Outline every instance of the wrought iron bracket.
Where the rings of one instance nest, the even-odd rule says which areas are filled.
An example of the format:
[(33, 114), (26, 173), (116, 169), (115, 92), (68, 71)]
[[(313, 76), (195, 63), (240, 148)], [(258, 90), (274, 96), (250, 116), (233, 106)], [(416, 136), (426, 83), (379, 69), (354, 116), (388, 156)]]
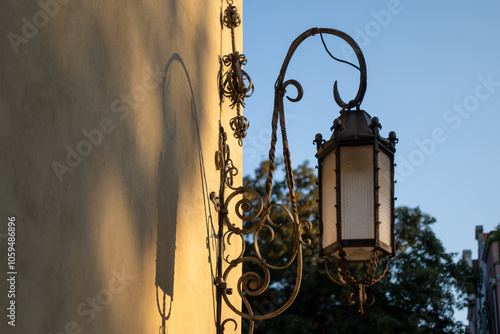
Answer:
[[(263, 200), (257, 192), (248, 186), (233, 187), (233, 176), (237, 174), (237, 170), (233, 165), (227, 143), (227, 134), (221, 125), (219, 136), (219, 149), (215, 155), (216, 166), (220, 173), (220, 180), (219, 195), (212, 191), (210, 198), (218, 214), (218, 242), (217, 267), (215, 280), (217, 309), (216, 319), (217, 333), (223, 334), (226, 322), (237, 323), (233, 318), (222, 320), (222, 300), (236, 314), (250, 321), (249, 333), (253, 333), (254, 321), (272, 318), (283, 312), (292, 304), (298, 293), (302, 275), (302, 247), (310, 244), (310, 240), (303, 240), (302, 234), (310, 230), (311, 224), (305, 221), (299, 223), (297, 215), (293, 215), (287, 207), (281, 204), (270, 204), (267, 208), (263, 207)], [(263, 256), (259, 248), (258, 236), (260, 231), (265, 229), (274, 235), (274, 228), (278, 226), (271, 220), (270, 213), (274, 207), (278, 207), (286, 213), (292, 225), (290, 230), (294, 237), (294, 248), (289, 261), (284, 265), (274, 265)], [(297, 272), (295, 288), (289, 300), (275, 310), (267, 314), (255, 314), (247, 297), (257, 296), (265, 292), (270, 284), (270, 270), (284, 270), (290, 267), (295, 263), (297, 267)], [(246, 311), (242, 311), (239, 306), (233, 305), (227, 297), (233, 293), (233, 288), (228, 288), (227, 280), (237, 267), (241, 267), (246, 262), (254, 262), (262, 269), (264, 280), (258, 273), (252, 272), (244, 273), (239, 277), (236, 289), (243, 302)], [(239, 236), (242, 247), (241, 253), (231, 260), (225, 252), (227, 244), (232, 236)], [(231, 223), (228, 207), (233, 207), (233, 200), (237, 201), (234, 205), (234, 211), (238, 218), (246, 222), (253, 222), (253, 226), (246, 228), (240, 228)], [(254, 241), (253, 249), (256, 256), (245, 256), (245, 237), (253, 233)], [(247, 196), (252, 196), (256, 203), (252, 202)], [(229, 195), (224, 193), (229, 189)]]
[[(220, 180), (219, 195), (213, 192), (210, 197), (218, 213), (218, 252), (215, 284), (217, 288), (217, 334), (223, 334), (226, 322), (237, 322), (233, 319), (222, 319), (222, 300), (236, 314), (250, 321), (249, 333), (253, 333), (254, 321), (272, 318), (284, 312), (293, 302), (298, 294), (302, 278), (303, 261), (302, 256), (302, 246), (308, 246), (312, 241), (303, 239), (303, 234), (310, 230), (312, 226), (311, 222), (299, 220), (294, 187), (294, 181), (285, 121), (284, 100), (287, 86), (292, 85), (297, 89), (297, 97), (286, 96), (290, 102), (299, 102), (303, 95), (302, 86), (295, 80), (284, 80), (289, 63), (298, 46), (307, 38), (319, 34), (328, 53), (337, 60), (328, 50), (323, 39), (323, 34), (334, 35), (343, 39), (353, 48), (359, 62), (359, 66), (348, 63), (360, 70), (360, 83), (356, 97), (346, 103), (341, 98), (335, 81), (333, 91), (334, 100), (343, 109), (359, 108), (366, 91), (366, 64), (360, 48), (350, 36), (338, 30), (326, 28), (312, 28), (303, 33), (293, 41), (287, 53), (275, 84), (275, 99), (271, 126), (272, 130), (268, 172), (264, 198), (248, 186), (234, 187), (233, 178), (238, 172), (230, 157), (230, 151), (226, 141), (228, 136), (221, 125), (219, 129), (219, 148), (215, 156), (216, 167), (220, 172)], [(237, 116), (231, 120), (230, 125), (241, 146), (249, 121), (239, 113), (244, 104), (244, 98), (250, 96), (254, 86), (247, 74), (241, 68), (246, 62), (246, 58), (235, 50), (234, 35), (234, 28), (240, 24), (234, 7), (230, 1), (223, 18), (224, 25), (232, 30), (233, 53), (220, 59), (221, 67), (219, 74), (219, 91), (221, 99), (228, 97), (232, 102), (231, 107), (237, 107)], [(291, 225), (289, 230), (293, 236), (294, 248), (285, 265), (274, 265), (260, 253), (258, 233), (264, 229), (274, 237), (274, 228), (278, 226), (271, 220), (271, 211), (277, 207), (285, 213)], [(270, 270), (285, 270), (293, 265), (296, 267), (295, 285), (290, 297), (275, 310), (266, 314), (255, 314), (247, 297), (259, 296), (267, 290), (270, 284)], [(273, 178), (275, 167), (275, 153), (279, 126), (283, 145), (283, 157), (291, 207), (271, 202)], [(241, 298), (245, 311), (232, 304), (227, 296), (231, 290), (227, 288), (228, 277), (241, 265), (246, 262), (256, 263), (262, 269), (262, 274), (251, 272), (243, 273), (238, 279), (236, 291)], [(356, 293), (357, 300), (366, 305), (369, 301), (364, 288), (377, 280), (365, 280), (356, 284), (349, 283), (351, 279), (347, 270), (342, 270), (338, 283), (351, 287), (351, 294)], [(241, 254), (231, 259), (225, 253), (225, 244), (234, 236), (239, 237), (242, 247)], [(245, 256), (245, 239), (253, 234), (254, 256)], [(236, 216), (246, 224), (241, 229), (232, 224), (228, 213), (233, 206)], [(325, 141), (318, 136), (314, 142), (319, 148)], [(230, 68), (223, 74), (224, 65)], [(339, 130), (342, 124), (337, 124)], [(330, 274), (331, 279), (337, 280)], [(253, 201), (248, 198), (253, 196)]]

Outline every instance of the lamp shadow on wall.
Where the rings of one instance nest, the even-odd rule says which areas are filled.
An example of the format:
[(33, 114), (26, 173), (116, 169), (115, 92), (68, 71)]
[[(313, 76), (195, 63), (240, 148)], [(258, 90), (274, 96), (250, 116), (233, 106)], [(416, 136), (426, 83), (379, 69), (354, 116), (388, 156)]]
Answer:
[[(157, 236), (156, 280), (157, 307), (162, 319), (162, 329), (165, 334), (165, 325), (171, 314), (174, 295), (175, 262), (176, 254), (176, 238), (178, 219), (180, 215), (184, 216), (183, 222), (192, 209), (198, 211), (201, 199), (194, 198), (190, 208), (183, 205), (179, 207), (179, 194), (180, 188), (179, 173), (183, 169), (179, 165), (181, 158), (188, 155), (181, 154), (184, 150), (189, 149), (188, 139), (183, 136), (182, 131), (178, 127), (187, 126), (179, 123), (188, 117), (184, 107), (187, 103), (181, 96), (190, 95), (189, 107), (192, 124), (188, 125), (190, 133), (196, 141), (191, 147), (197, 150), (202, 192), (203, 207), (207, 233), (206, 244), (208, 251), (208, 261), (211, 266), (211, 286), (215, 276), (212, 259), (216, 259), (212, 252), (211, 241), (214, 242), (216, 234), (212, 219), (209, 192), (205, 170), (195, 96), (188, 70), (179, 54), (174, 53), (166, 64), (163, 75), (162, 96), (162, 109), (165, 132), (164, 150), (160, 154), (158, 168), (158, 213)], [(178, 94), (178, 87), (187, 83), (190, 91), (186, 94)], [(213, 309), (215, 315), (215, 292), (212, 288)], [(170, 304), (167, 309), (166, 295), (170, 297)]]

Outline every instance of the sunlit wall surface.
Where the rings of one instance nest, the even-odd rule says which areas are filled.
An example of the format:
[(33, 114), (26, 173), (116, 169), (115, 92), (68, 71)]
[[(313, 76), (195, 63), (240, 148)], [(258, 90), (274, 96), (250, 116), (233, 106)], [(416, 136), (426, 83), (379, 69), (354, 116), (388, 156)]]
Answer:
[[(215, 292), (213, 285), (216, 261), (216, 214), (208, 194), (218, 190), (219, 178), (213, 161), (218, 142), (219, 117), (226, 126), (232, 115), (226, 105), (220, 110), (217, 88), (218, 55), (230, 53), (230, 32), (221, 30), (220, 13), (226, 6), (225, 1), (124, 1), (118, 2), (53, 0), (21, 1), (4, 3), (1, 13), (0, 90), (1, 132), (1, 198), (0, 253), (2, 268), (7, 264), (6, 236), (8, 217), (16, 217), (16, 263), (15, 328), (9, 325), (4, 314), (0, 327), (2, 333), (197, 333), (215, 333)], [(229, 137), (232, 159), (238, 166), (241, 161), (241, 148)], [(7, 297), (8, 282), (2, 278), (0, 285), (2, 310)], [(241, 50), (241, 29), (236, 31), (237, 42)], [(233, 2), (241, 9), (241, 1)]]

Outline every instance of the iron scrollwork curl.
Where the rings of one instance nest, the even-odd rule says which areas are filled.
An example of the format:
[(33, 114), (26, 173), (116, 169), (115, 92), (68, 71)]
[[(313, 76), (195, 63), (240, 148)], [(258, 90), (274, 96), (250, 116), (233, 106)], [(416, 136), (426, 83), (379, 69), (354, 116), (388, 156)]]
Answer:
[[(271, 318), (283, 312), (291, 305), (298, 293), (302, 275), (302, 251), (301, 247), (310, 244), (307, 240), (303, 240), (302, 234), (310, 230), (312, 223), (305, 221), (299, 222), (289, 209), (285, 205), (274, 203), (265, 208), (263, 199), (257, 192), (248, 186), (234, 187), (232, 175), (236, 173), (229, 152), (229, 148), (226, 142), (227, 135), (222, 127), (220, 127), (219, 149), (216, 153), (216, 166), (220, 170), (221, 184), (218, 197), (214, 192), (210, 195), (219, 213), (219, 253), (224, 254), (227, 244), (233, 243), (232, 238), (236, 237), (240, 238), (242, 251), (234, 258), (230, 259), (228, 254), (223, 258), (227, 265), (225, 271), (218, 262), (218, 274), (216, 280), (218, 298), (222, 298), (232, 311), (250, 322), (249, 333), (253, 332), (254, 320), (262, 320)], [(255, 314), (248, 297), (259, 296), (267, 290), (271, 282), (271, 270), (284, 270), (291, 267), (296, 262), (297, 270), (295, 281), (296, 287), (290, 299), (274, 311), (267, 314)], [(259, 244), (259, 233), (264, 230), (269, 232), (271, 241), (274, 239), (274, 229), (282, 225), (272, 220), (271, 213), (273, 209), (281, 209), (292, 225), (293, 241), (293, 249), (285, 264), (274, 264), (263, 256)], [(233, 270), (246, 262), (252, 262), (260, 268), (261, 274), (253, 271), (244, 273), (238, 279), (236, 290), (246, 308), (246, 312), (241, 311), (238, 307), (232, 304), (228, 296), (233, 293), (233, 289), (228, 289), (226, 283)], [(245, 236), (252, 234), (254, 238), (253, 249), (255, 256), (245, 256)], [(231, 223), (228, 212), (235, 212), (237, 217), (251, 226), (244, 228), (238, 227)], [(229, 321), (234, 323), (234, 319), (227, 319), (223, 321), (218, 315), (218, 327), (219, 333), (223, 333), (225, 324)], [(232, 191), (226, 197), (224, 192), (227, 188)], [(224, 233), (224, 227), (228, 230)]]
[(376, 271), (378, 264), (378, 255), (376, 251), (373, 251), (368, 266), (367, 271), (361, 279), (357, 280), (350, 272), (345, 259), (345, 253), (341, 254), (340, 260), (336, 261), (337, 272), (338, 278), (335, 277), (330, 271), (328, 267), (328, 261), (325, 259), (325, 267), (327, 274), (332, 281), (341, 286), (347, 287), (350, 291), (348, 296), (344, 296), (341, 300), (343, 304), (351, 306), (357, 303), (358, 305), (358, 310), (362, 315), (364, 312), (363, 305), (371, 306), (375, 301), (374, 296), (366, 293), (366, 287), (373, 285), (380, 281), (387, 273), (389, 266), (389, 260), (386, 260), (385, 266), (381, 273), (376, 278)]
[[(241, 114), (242, 109), (245, 105), (244, 100), (252, 95), (254, 90), (254, 86), (252, 80), (246, 71), (243, 70), (243, 66), (247, 64), (247, 59), (245, 55), (240, 53), (236, 50), (235, 35), (235, 28), (241, 25), (241, 19), (232, 1), (227, 1), (228, 5), (224, 12), (222, 19), (222, 24), (231, 30), (232, 53), (226, 55), (219, 59), (220, 67), (218, 75), (218, 86), (221, 105), (225, 96), (231, 100), (230, 108), (236, 108), (237, 115), (231, 119), (230, 126), (234, 133), (234, 137), (238, 139), (240, 146), (242, 145), (242, 139), (246, 136), (249, 125), (248, 119)], [(226, 71), (223, 70), (227, 67)]]
[[(220, 172), (220, 187), (218, 196), (212, 193), (211, 198), (219, 213), (219, 257), (216, 282), (217, 288), (217, 300), (218, 306), (223, 299), (232, 312), (250, 321), (249, 333), (253, 333), (254, 321), (272, 318), (284, 312), (296, 298), (301, 284), (303, 264), (302, 247), (311, 244), (310, 239), (303, 239), (303, 235), (312, 229), (311, 222), (299, 220), (294, 187), (294, 181), (287, 135), (283, 100), (286, 94), (286, 88), (291, 85), (297, 89), (297, 95), (293, 97), (286, 96), (289, 101), (294, 102), (301, 101), (303, 94), (302, 86), (295, 80), (284, 80), (288, 65), (297, 47), (307, 38), (319, 34), (328, 34), (338, 36), (347, 42), (354, 50), (358, 58), (360, 73), (360, 85), (356, 97), (347, 103), (341, 99), (335, 81), (334, 88), (334, 98), (338, 105), (345, 109), (360, 105), (366, 90), (366, 67), (364, 58), (356, 42), (346, 34), (338, 30), (326, 28), (312, 28), (300, 35), (290, 46), (275, 84), (275, 100), (271, 125), (272, 130), (268, 172), (266, 181), (264, 198), (248, 186), (233, 187), (233, 178), (237, 173), (230, 158), (226, 132), (220, 126), (219, 150), (216, 154), (216, 165)], [(275, 310), (265, 314), (255, 314), (247, 297), (259, 296), (267, 290), (271, 281), (270, 270), (284, 270), (291, 267), (296, 264), (295, 283), (291, 295)], [(273, 264), (262, 254), (259, 244), (259, 236), (262, 231), (270, 233), (270, 242), (274, 240), (275, 228), (282, 226), (271, 219), (272, 209), (281, 209), (291, 226), (289, 230), (292, 235), (293, 249), (286, 259), (284, 264)], [(240, 117), (239, 108), (243, 106), (243, 99), (253, 88), (252, 82), (240, 66), (247, 60), (235, 52), (233, 43), (233, 56), (223, 60), (232, 68), (224, 74), (219, 73), (220, 95), (229, 97), (238, 110), (238, 117)], [(283, 158), (290, 201), (290, 207), (277, 203), (271, 203), (273, 179), (275, 168), (275, 153), (279, 124), (283, 146)], [(257, 265), (262, 274), (253, 271), (244, 273), (239, 277), (236, 289), (244, 305), (246, 312), (233, 305), (228, 297), (233, 291), (227, 288), (226, 282), (233, 270), (246, 262), (250, 262)], [(226, 243), (230, 243), (232, 236), (239, 236), (242, 246), (242, 250), (239, 255), (231, 259), (223, 256)], [(244, 135), (237, 135), (239, 130), (245, 131), (245, 120), (230, 121), (236, 138), (241, 141)], [(238, 218), (244, 222), (244, 227), (240, 228), (231, 223), (228, 211), (233, 206)], [(234, 31), (234, 10), (229, 7), (224, 18), (224, 23)], [(253, 232), (253, 256), (245, 256), (245, 239)], [(217, 323), (218, 333), (224, 333), (224, 326), (228, 321), (236, 323), (233, 319), (222, 320), (219, 306), (218, 307)], [(338, 282), (349, 287), (352, 280), (345, 269)], [(245, 87), (243, 93), (236, 93), (231, 90), (238, 87)], [(231, 193), (226, 198), (225, 189), (230, 189)], [(244, 85), (243, 79), (248, 79), (250, 84)], [(223, 270), (223, 260), (227, 265)], [(360, 294), (361, 298), (365, 298), (366, 294)], [(252, 197), (255, 201), (249, 200), (248, 196)], [(242, 126), (234, 124), (240, 122)]]

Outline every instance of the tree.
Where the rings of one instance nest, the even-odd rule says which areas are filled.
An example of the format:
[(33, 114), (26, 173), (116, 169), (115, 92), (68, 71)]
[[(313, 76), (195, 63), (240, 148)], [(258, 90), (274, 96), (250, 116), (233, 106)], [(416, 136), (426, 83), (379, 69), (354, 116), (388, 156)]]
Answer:
[[(442, 244), (432, 231), (431, 226), (436, 220), (416, 208), (399, 207), (397, 211), (396, 227), (397, 257), (391, 261), (390, 270), (383, 280), (368, 289), (376, 299), (375, 304), (365, 308), (365, 315), (359, 314), (356, 307), (344, 306), (341, 301), (343, 295), (348, 293), (347, 289), (334, 284), (327, 276), (323, 262), (318, 255), (317, 222), (310, 233), (312, 245), (304, 249), (304, 274), (300, 292), (294, 303), (287, 311), (275, 318), (256, 323), (255, 333), (353, 333), (402, 334), (425, 333), (464, 333), (464, 324), (453, 319), (454, 310), (466, 307), (466, 295), (472, 291), (475, 277), (472, 269), (463, 261), (454, 261), (455, 254), (447, 253)], [(294, 170), (296, 194), (300, 218), (316, 222), (318, 213), (317, 199), (316, 174), (306, 161)], [(284, 213), (278, 210), (272, 213), (272, 219), (277, 223), (284, 223), (277, 230), (278, 237), (271, 243), (263, 236), (259, 236), (260, 247), (265, 258), (282, 263), (287, 261), (291, 245), (291, 235), (287, 233)], [(289, 271), (274, 277), (275, 283), (270, 286), (267, 293), (254, 299), (257, 305), (269, 307), (283, 303), (293, 291), (293, 282)], [(253, 177), (245, 176), (244, 184), (251, 184), (254, 189), (264, 195), (267, 165), (264, 161)], [(284, 178), (274, 181), (272, 200), (278, 202), (285, 202), (288, 191)], [(244, 270), (258, 270), (251, 264), (246, 264)], [(247, 241), (247, 250), (252, 250), (250, 237)], [(283, 172), (275, 173), (283, 176)]]
[(492, 231), (492, 233), (487, 239), (486, 243), (486, 247), (489, 248), (491, 245), (492, 244), (497, 241), (500, 241), (500, 223), (496, 226), (495, 230)]

